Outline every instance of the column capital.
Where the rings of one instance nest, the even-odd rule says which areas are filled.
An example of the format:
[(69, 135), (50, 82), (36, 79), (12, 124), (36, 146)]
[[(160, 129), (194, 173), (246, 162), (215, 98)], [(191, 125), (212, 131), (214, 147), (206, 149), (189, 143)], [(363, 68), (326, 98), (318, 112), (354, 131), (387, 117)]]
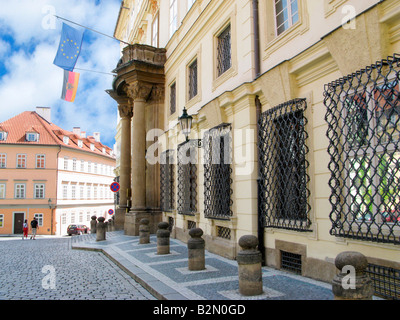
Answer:
[(151, 92), (151, 100), (155, 102), (159, 102), (164, 100), (164, 96), (165, 92), (164, 85), (154, 85)]
[(132, 118), (133, 114), (133, 111), (132, 104), (128, 102), (128, 103), (118, 105), (118, 107), (119, 113), (121, 118)]
[(135, 81), (135, 82), (128, 85), (125, 89), (126, 93), (129, 97), (135, 101), (136, 100), (147, 100), (151, 92), (153, 87), (151, 84), (143, 82)]

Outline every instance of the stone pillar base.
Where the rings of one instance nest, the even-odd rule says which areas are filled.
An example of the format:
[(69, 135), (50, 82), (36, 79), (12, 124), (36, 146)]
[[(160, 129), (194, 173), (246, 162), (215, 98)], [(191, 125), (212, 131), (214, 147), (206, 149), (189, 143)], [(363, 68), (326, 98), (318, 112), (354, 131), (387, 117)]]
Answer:
[(120, 205), (120, 207), (116, 209), (114, 221), (114, 228), (116, 231), (119, 230), (124, 230), (125, 218), (127, 207), (121, 207)]
[(125, 214), (124, 233), (126, 235), (135, 236), (139, 236), (140, 223), (141, 219), (147, 218), (149, 221), (150, 234), (156, 234), (158, 227), (158, 223), (162, 222), (162, 212), (146, 209), (144, 210), (133, 210)]

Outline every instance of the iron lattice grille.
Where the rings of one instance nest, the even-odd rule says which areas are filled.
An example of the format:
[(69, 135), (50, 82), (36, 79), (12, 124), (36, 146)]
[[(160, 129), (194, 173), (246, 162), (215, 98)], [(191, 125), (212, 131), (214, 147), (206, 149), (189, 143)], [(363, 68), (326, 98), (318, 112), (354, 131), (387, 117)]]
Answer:
[(218, 65), (217, 63), (218, 76), (219, 76), (229, 69), (231, 66), (231, 29), (230, 24), (218, 37), (217, 53), (217, 57)]
[(373, 282), (375, 294), (376, 295), (387, 299), (400, 300), (400, 269), (391, 268), (372, 264), (368, 264), (367, 273)]
[(170, 87), (170, 115), (174, 114), (176, 111), (176, 82), (174, 82)]
[(179, 214), (194, 215), (197, 210), (197, 164), (197, 148), (199, 143), (198, 140), (190, 140), (183, 143), (178, 146), (178, 165), (177, 169), (178, 175), (178, 191), (177, 208)]
[(259, 155), (260, 159), (259, 178), (259, 208), (264, 227), (270, 227), (288, 229), (300, 231), (310, 231), (311, 221), (309, 217), (310, 208), (309, 201), (310, 192), (308, 186), (310, 179), (307, 173), (309, 163), (306, 158), (309, 150), (306, 144), (308, 135), (305, 129), (307, 122), (305, 117), (306, 103), (305, 99), (295, 99), (268, 110), (259, 117)]
[(203, 139), (204, 151), (204, 203), (205, 205), (204, 214), (206, 218), (221, 219), (229, 219), (232, 215), (231, 207), (233, 203), (231, 197), (233, 192), (231, 188), (232, 182), (231, 175), (232, 171), (231, 166), (232, 143), (231, 136), (231, 128), (230, 124), (222, 124), (206, 132)]
[(400, 94), (399, 90), (400, 74), (400, 55), (396, 54), (366, 68), (326, 85), (324, 95), (324, 103), (327, 109), (325, 118), (328, 124), (327, 135), (329, 141), (328, 152), (330, 156), (329, 169), (331, 173), (329, 184), (331, 191), (330, 202), (332, 206), (330, 217), (332, 224), (330, 234), (339, 237), (398, 244), (400, 243), (400, 152), (399, 148), (400, 126)]
[(281, 269), (298, 274), (302, 274), (302, 264), (301, 255), (283, 251), (281, 251)]
[(162, 211), (172, 211), (174, 208), (174, 171), (175, 167), (174, 162), (174, 154), (173, 150), (167, 150), (161, 154), (160, 159), (160, 203)]

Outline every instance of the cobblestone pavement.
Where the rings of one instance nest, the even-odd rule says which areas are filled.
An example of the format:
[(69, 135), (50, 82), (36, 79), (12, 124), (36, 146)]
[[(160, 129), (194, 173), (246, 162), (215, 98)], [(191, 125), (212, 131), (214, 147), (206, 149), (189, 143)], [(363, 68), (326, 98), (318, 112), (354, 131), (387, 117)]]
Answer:
[(100, 252), (72, 250), (71, 243), (77, 241), (69, 237), (49, 238), (39, 238), (35, 240), (23, 240), (16, 238), (9, 240), (1, 239), (0, 244), (0, 300), (108, 300), (156, 300), (152, 295), (110, 260)]

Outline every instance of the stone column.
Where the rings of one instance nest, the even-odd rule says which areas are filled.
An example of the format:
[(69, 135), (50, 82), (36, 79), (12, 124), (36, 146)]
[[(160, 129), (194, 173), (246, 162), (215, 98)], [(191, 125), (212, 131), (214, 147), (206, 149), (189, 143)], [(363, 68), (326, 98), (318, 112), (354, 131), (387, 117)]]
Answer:
[(202, 236), (203, 234), (203, 230), (199, 228), (190, 229), (189, 234), (192, 237), (187, 241), (188, 251), (188, 269), (192, 271), (203, 270), (205, 269), (205, 242)]
[(119, 182), (120, 186), (119, 195), (119, 210), (116, 210), (115, 217), (115, 230), (121, 230), (124, 228), (125, 214), (129, 209), (127, 201), (128, 201), (127, 192), (130, 187), (131, 183), (131, 120), (133, 112), (132, 111), (132, 105), (128, 98), (124, 104), (120, 104), (118, 107), (121, 119), (121, 136), (120, 159), (120, 177)]
[(239, 245), (243, 250), (238, 253), (237, 257), (239, 277), (239, 291), (241, 295), (248, 296), (252, 296), (259, 295), (263, 293), (262, 275), (261, 256), (261, 252), (256, 249), (258, 244), (258, 238), (252, 235), (244, 235), (239, 240)]
[(91, 234), (95, 234), (96, 233), (96, 229), (97, 221), (96, 222), (97, 217), (95, 216), (91, 216), (90, 226), (91, 230)]
[(146, 209), (146, 124), (146, 119), (145, 114), (146, 100), (150, 93), (153, 86), (140, 82), (135, 82), (127, 87), (127, 94), (133, 101), (132, 133), (131, 144), (131, 152), (132, 156), (131, 167), (131, 184), (132, 202), (130, 212), (126, 215), (125, 226), (124, 225), (125, 234), (135, 236), (139, 235), (139, 230), (140, 220), (148, 216)]
[(368, 266), (368, 262), (365, 256), (358, 252), (347, 251), (339, 254), (335, 260), (335, 265), (339, 272), (334, 278), (332, 282), (332, 289), (335, 300), (372, 300), (374, 289), (372, 285), (372, 281), (365, 272)]
[(98, 221), (96, 229), (96, 241), (102, 241), (106, 240), (106, 229), (107, 227), (105, 221), (104, 223), (105, 219), (104, 217), (100, 217), (97, 219)]

